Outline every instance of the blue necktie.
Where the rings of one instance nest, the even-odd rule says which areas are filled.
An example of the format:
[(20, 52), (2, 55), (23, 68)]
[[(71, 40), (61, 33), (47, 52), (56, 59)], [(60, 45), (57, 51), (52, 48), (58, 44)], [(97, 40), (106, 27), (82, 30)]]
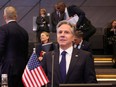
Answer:
[(61, 53), (62, 57), (60, 64), (60, 70), (62, 81), (65, 82), (66, 76), (66, 53), (68, 52), (64, 51)]

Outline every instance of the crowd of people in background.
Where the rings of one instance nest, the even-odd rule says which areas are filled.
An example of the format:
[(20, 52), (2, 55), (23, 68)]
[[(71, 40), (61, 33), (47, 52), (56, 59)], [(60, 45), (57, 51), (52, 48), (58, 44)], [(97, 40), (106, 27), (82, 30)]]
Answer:
[[(96, 28), (92, 25), (91, 21), (87, 18), (85, 12), (75, 5), (72, 5), (68, 6), (63, 2), (58, 2), (60, 3), (56, 3), (54, 6), (54, 9), (50, 16), (51, 20), (48, 20), (50, 24), (51, 21), (52, 30), (51, 28), (51, 32), (53, 33), (57, 33), (56, 27), (59, 22), (63, 20), (67, 20), (67, 21), (74, 17), (76, 15), (78, 16), (78, 20), (77, 20), (76, 24), (71, 24), (74, 26), (75, 26), (77, 33), (76, 31), (75, 37), (76, 37), (74, 41), (74, 43), (75, 45), (73, 46), (80, 45), (76, 48), (85, 50), (91, 52), (92, 52), (91, 46), (90, 44), (92, 43), (89, 43), (89, 38), (93, 35), (95, 34), (96, 30)], [(115, 60), (116, 56), (115, 57), (116, 53), (115, 47), (116, 39), (116, 20), (113, 20), (111, 24), (106, 28), (104, 30), (104, 53), (107, 54), (113, 55), (114, 60), (116, 63), (116, 58)], [(39, 30), (39, 29), (40, 28), (36, 29)], [(78, 44), (81, 43), (81, 45)], [(38, 16), (37, 19), (38, 21)], [(49, 30), (50, 32), (50, 27)], [(38, 24), (37, 25), (38, 27)]]
[[(89, 39), (96, 31), (96, 29), (91, 23), (88, 19), (85, 14), (85, 12), (75, 5), (67, 6), (66, 5), (64, 2), (60, 2), (56, 4), (55, 3), (54, 10), (51, 14), (51, 19), (52, 20), (47, 20), (46, 18), (44, 17), (46, 19), (46, 20), (44, 20), (45, 21), (46, 21), (45, 23), (51, 23), (50, 22), (51, 21), (52, 28), (52, 32), (56, 33), (56, 26), (58, 23), (59, 22), (63, 20), (67, 20), (67, 21), (69, 20), (76, 15), (78, 16), (78, 20), (76, 24), (72, 24), (76, 27), (76, 30), (79, 30), (83, 32), (84, 34), (84, 40), (89, 41)], [(42, 18), (41, 15), (41, 14), (38, 16), (36, 21), (37, 25), (38, 29), (37, 27), (37, 32), (42, 30), (41, 27), (41, 26), (44, 27), (47, 25), (43, 25), (43, 20), (43, 16)], [(46, 29), (47, 31), (51, 31), (47, 28)], [(38, 22), (37, 22), (40, 18), (39, 24)], [(41, 13), (41, 8), (40, 10), (40, 14)], [(45, 31), (44, 28), (43, 31)], [(48, 21), (49, 21), (49, 22), (46, 22)], [(38, 18), (39, 16), (39, 19)]]
[[(92, 24), (90, 20), (86, 17), (85, 12), (78, 7), (79, 6), (73, 5), (68, 6), (63, 2), (59, 2), (54, 5), (54, 10), (50, 15), (47, 15), (47, 12), (45, 8), (41, 8), (39, 12), (36, 20), (37, 28), (36, 32), (37, 34), (37, 40), (38, 44), (36, 48), (36, 52), (38, 60), (41, 64), (47, 76), (50, 81), (48, 84), (48, 87), (52, 87), (50, 86), (53, 85), (53, 87), (59, 87), (59, 84), (78, 83), (97, 83), (93, 56), (92, 57), (92, 52), (91, 43), (89, 43), (89, 40), (91, 36), (95, 34), (96, 30), (96, 29)], [(23, 87), (23, 84), (21, 80), (22, 74), (26, 65), (28, 61), (28, 38), (29, 40), (28, 33), (16, 22), (17, 18), (17, 12), (15, 8), (11, 6), (9, 6), (4, 9), (4, 19), (6, 23), (6, 24), (0, 27), (0, 65), (0, 74), (4, 73), (8, 74), (8, 87)], [(105, 40), (105, 53), (108, 54), (113, 54), (113, 56), (116, 66), (116, 20), (113, 20), (110, 25), (106, 28), (105, 29)], [(50, 32), (55, 33), (57, 36), (57, 42), (55, 43), (51, 42), (50, 39)], [(69, 20), (73, 18), (73, 17), (77, 16), (78, 18), (75, 23), (69, 22)], [(54, 75), (52, 72), (52, 62), (53, 56), (51, 55), (54, 55)], [(52, 81), (52, 73), (54, 78), (53, 84)], [(51, 26), (52, 26), (51, 32), (50, 30)], [(68, 57), (69, 59), (66, 58)]]
[(57, 25), (60, 21), (65, 20), (67, 21), (74, 17), (76, 15), (77, 15), (79, 19), (78, 19), (76, 24), (72, 24), (76, 29), (76, 31), (80, 31), (74, 35), (76, 36), (74, 43), (81, 43), (81, 45), (77, 48), (81, 48), (86, 50), (87, 51), (93, 52), (92, 51), (91, 47), (89, 43), (89, 39), (96, 31), (96, 29), (87, 18), (85, 15), (85, 12), (75, 5), (67, 6), (66, 5), (64, 2), (58, 2), (60, 3), (56, 3), (54, 6), (53, 12), (51, 13), (50, 18), (50, 20), (48, 16), (47, 17), (47, 12), (45, 8), (41, 8), (38, 16), (37, 17), (36, 21), (37, 27), (37, 38), (39, 39), (37, 39), (40, 44), (41, 42), (41, 33), (45, 31), (46, 32), (50, 33), (50, 30), (49, 23), (52, 27), (51, 32), (53, 33), (57, 33), (56, 30), (57, 32), (56, 27)]
[[(54, 7), (53, 11), (50, 16), (51, 20), (48, 20), (49, 22), (52, 27), (51, 31), (50, 31), (50, 27), (49, 30), (50, 32), (54, 33), (56, 33), (57, 30), (56, 29), (57, 24), (61, 21), (63, 20), (67, 20), (67, 21), (69, 20), (76, 15), (79, 17), (79, 18), (76, 24), (73, 24), (73, 26), (75, 26), (77, 31), (81, 31), (83, 34), (82, 38), (84, 41), (85, 43), (85, 41), (90, 44), (92, 43), (89, 43), (89, 38), (93, 35), (95, 34), (96, 30), (96, 28), (92, 25), (91, 21), (87, 18), (85, 12), (78, 7), (79, 6), (73, 5), (68, 6), (63, 2), (59, 2), (55, 4)], [(104, 29), (104, 44), (103, 42), (104, 48), (104, 54), (115, 54), (115, 50), (113, 49), (115, 46), (111, 44), (114, 44), (115, 41), (113, 40), (116, 40), (115, 35), (116, 30), (115, 26), (116, 26), (115, 24), (116, 20), (113, 20), (111, 24), (110, 22), (110, 26), (109, 24), (108, 27)], [(36, 29), (39, 30), (39, 29), (40, 28)], [(92, 48), (91, 51), (92, 53)], [(37, 18), (38, 20), (38, 17)], [(37, 25), (38, 27), (38, 24)], [(91, 46), (90, 47), (91, 49)]]

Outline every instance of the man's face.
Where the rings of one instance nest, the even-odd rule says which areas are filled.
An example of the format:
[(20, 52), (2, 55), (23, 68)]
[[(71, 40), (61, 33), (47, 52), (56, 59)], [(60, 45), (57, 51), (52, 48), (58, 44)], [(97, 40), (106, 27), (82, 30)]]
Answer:
[(44, 33), (41, 33), (40, 37), (41, 41), (41, 42), (45, 42), (48, 41), (49, 37)]
[(116, 21), (113, 21), (112, 26), (115, 27), (116, 27)]
[(60, 26), (57, 31), (57, 40), (61, 48), (64, 47), (62, 48), (67, 48), (71, 46), (72, 44), (73, 39), (74, 41), (74, 36), (71, 30), (71, 27), (69, 25), (65, 24), (64, 24)]
[(65, 7), (61, 5), (57, 6), (58, 11), (62, 14), (63, 13), (65, 12)]

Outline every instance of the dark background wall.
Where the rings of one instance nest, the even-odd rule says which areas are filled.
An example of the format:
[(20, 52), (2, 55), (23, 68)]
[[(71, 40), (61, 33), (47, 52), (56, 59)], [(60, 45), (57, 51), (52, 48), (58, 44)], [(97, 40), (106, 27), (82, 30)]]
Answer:
[[(103, 47), (103, 43), (99, 42), (102, 41), (103, 29), (111, 20), (116, 19), (116, 0), (60, 0), (61, 1), (63, 1), (68, 5), (66, 6), (74, 4), (78, 6), (85, 12), (87, 17), (91, 20), (92, 24), (97, 28), (97, 31), (96, 33), (93, 37), (92, 36), (90, 41), (93, 43), (98, 43), (96, 44), (100, 47), (97, 48)], [(53, 11), (53, 7), (55, 3), (59, 1), (59, 0), (5, 0), (0, 0), (0, 25), (3, 25), (5, 23), (3, 19), (3, 11), (4, 7), (9, 6), (7, 5), (12, 5), (16, 7), (18, 11), (18, 21), (21, 26), (22, 26), (28, 31), (29, 35), (29, 41), (31, 42), (35, 42), (36, 40), (36, 35), (35, 35), (36, 33), (32, 31), (33, 27), (33, 17), (37, 16), (39, 11), (39, 8), (44, 8), (42, 7), (46, 8), (48, 13), (51, 13)], [(95, 45), (93, 45), (93, 48), (98, 47)]]

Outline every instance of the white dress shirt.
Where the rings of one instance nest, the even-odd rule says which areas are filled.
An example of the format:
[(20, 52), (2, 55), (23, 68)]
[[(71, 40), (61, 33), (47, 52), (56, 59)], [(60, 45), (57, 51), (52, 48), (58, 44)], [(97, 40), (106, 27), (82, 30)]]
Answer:
[(65, 8), (65, 16), (66, 20), (69, 19), (69, 16), (67, 8)]
[(80, 49), (83, 41), (82, 39), (78, 46), (78, 49)]

